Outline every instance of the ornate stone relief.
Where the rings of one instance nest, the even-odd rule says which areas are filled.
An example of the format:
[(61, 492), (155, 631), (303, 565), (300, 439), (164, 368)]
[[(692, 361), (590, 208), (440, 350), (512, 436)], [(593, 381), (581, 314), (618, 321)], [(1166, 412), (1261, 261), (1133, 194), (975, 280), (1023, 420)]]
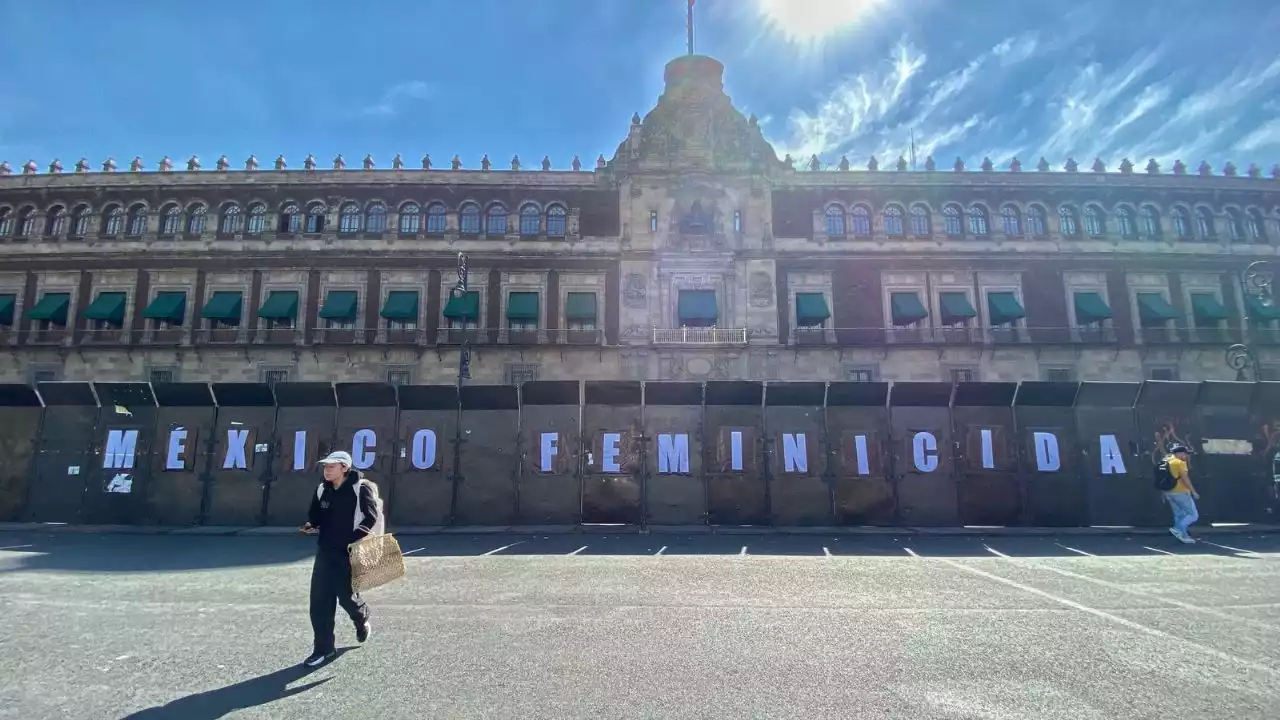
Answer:
[(647, 282), (645, 276), (639, 273), (630, 273), (625, 276), (623, 284), (623, 299), (626, 307), (635, 308), (647, 308)]
[(761, 271), (751, 273), (749, 280), (750, 301), (752, 306), (763, 308), (773, 307), (774, 303), (775, 288), (772, 277), (768, 273)]

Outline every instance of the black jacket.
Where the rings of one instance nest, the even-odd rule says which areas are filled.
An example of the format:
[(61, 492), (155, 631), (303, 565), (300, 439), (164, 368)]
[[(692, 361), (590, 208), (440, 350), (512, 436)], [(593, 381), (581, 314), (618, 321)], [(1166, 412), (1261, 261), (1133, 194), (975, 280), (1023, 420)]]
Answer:
[(338, 552), (346, 555), (346, 546), (382, 528), (381, 510), (372, 482), (363, 482), (363, 476), (358, 471), (350, 470), (342, 486), (336, 489), (326, 481), (322, 481), (312, 497), (307, 520), (320, 531), (318, 541), (320, 549)]

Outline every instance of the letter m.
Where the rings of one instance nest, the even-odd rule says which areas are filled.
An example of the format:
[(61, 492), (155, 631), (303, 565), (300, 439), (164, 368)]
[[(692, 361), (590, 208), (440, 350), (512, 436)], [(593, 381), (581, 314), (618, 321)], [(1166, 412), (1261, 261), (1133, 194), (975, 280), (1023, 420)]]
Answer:
[(689, 439), (687, 434), (658, 434), (658, 473), (663, 474), (689, 474), (690, 459), (689, 454)]
[(104, 455), (104, 469), (132, 469), (134, 466), (138, 429), (128, 430), (109, 430)]

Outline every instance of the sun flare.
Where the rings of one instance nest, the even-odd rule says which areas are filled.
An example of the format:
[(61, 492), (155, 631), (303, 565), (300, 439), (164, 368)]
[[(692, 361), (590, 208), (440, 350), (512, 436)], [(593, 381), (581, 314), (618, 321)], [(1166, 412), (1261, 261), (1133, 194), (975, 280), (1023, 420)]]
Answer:
[(756, 0), (759, 13), (773, 29), (782, 35), (790, 42), (798, 44), (811, 44), (820, 42), (857, 22), (883, 0)]

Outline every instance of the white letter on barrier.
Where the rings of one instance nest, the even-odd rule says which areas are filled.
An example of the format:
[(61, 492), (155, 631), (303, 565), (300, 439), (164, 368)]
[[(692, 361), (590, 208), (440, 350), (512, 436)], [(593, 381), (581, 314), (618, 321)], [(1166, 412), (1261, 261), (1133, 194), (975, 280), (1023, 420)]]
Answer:
[(622, 436), (618, 433), (603, 433), (602, 461), (602, 468), (605, 472), (616, 473), (622, 471), (617, 459), (619, 452), (619, 443)]
[(545, 432), (540, 434), (540, 472), (552, 472), (553, 466), (553, 458), (558, 452), (558, 434), (553, 432)]
[(742, 433), (738, 431), (730, 432), (731, 469), (735, 471), (743, 471), (743, 466)]
[(857, 471), (859, 475), (870, 475), (868, 454), (867, 439), (866, 435), (856, 435), (854, 439), (856, 454)]
[(436, 464), (437, 438), (433, 430), (424, 429), (416, 432), (412, 439), (412, 451), (411, 462), (416, 470), (428, 470)]
[(658, 439), (658, 472), (662, 474), (677, 473), (687, 474), (690, 470), (689, 442), (687, 434), (659, 434)]
[(298, 471), (306, 469), (306, 431), (300, 430), (295, 432), (293, 464), (293, 470)]
[(937, 446), (937, 438), (930, 432), (917, 432), (913, 439), (913, 456), (915, 467), (919, 472), (926, 473), (935, 471), (938, 467)]
[(994, 458), (993, 454), (992, 431), (984, 428), (980, 430), (982, 450), (982, 467), (986, 469), (994, 469)]
[(104, 456), (104, 468), (119, 469), (132, 469), (134, 465), (134, 460), (138, 430), (133, 429), (129, 430), (110, 430), (108, 436)]
[(352, 452), (354, 468), (362, 470), (371, 468), (375, 461), (376, 456), (372, 449), (376, 447), (376, 432), (371, 429), (360, 429), (353, 435), (353, 448)]
[(188, 435), (188, 431), (183, 428), (178, 428), (171, 431), (169, 435), (165, 467), (166, 470), (180, 470), (185, 469), (185, 465), (181, 457), (185, 449), (185, 441)]
[(1126, 474), (1127, 472), (1118, 444), (1114, 435), (1101, 435), (1099, 439), (1101, 459), (1101, 474), (1105, 475), (1112, 474)]
[(808, 473), (806, 437), (803, 433), (789, 434), (783, 433), (784, 472)]
[(247, 469), (246, 452), (249, 430), (228, 429), (227, 450), (222, 469)]
[(1055, 472), (1061, 469), (1058, 440), (1054, 434), (1046, 432), (1033, 432), (1033, 439), (1036, 456), (1037, 470), (1043, 472)]

